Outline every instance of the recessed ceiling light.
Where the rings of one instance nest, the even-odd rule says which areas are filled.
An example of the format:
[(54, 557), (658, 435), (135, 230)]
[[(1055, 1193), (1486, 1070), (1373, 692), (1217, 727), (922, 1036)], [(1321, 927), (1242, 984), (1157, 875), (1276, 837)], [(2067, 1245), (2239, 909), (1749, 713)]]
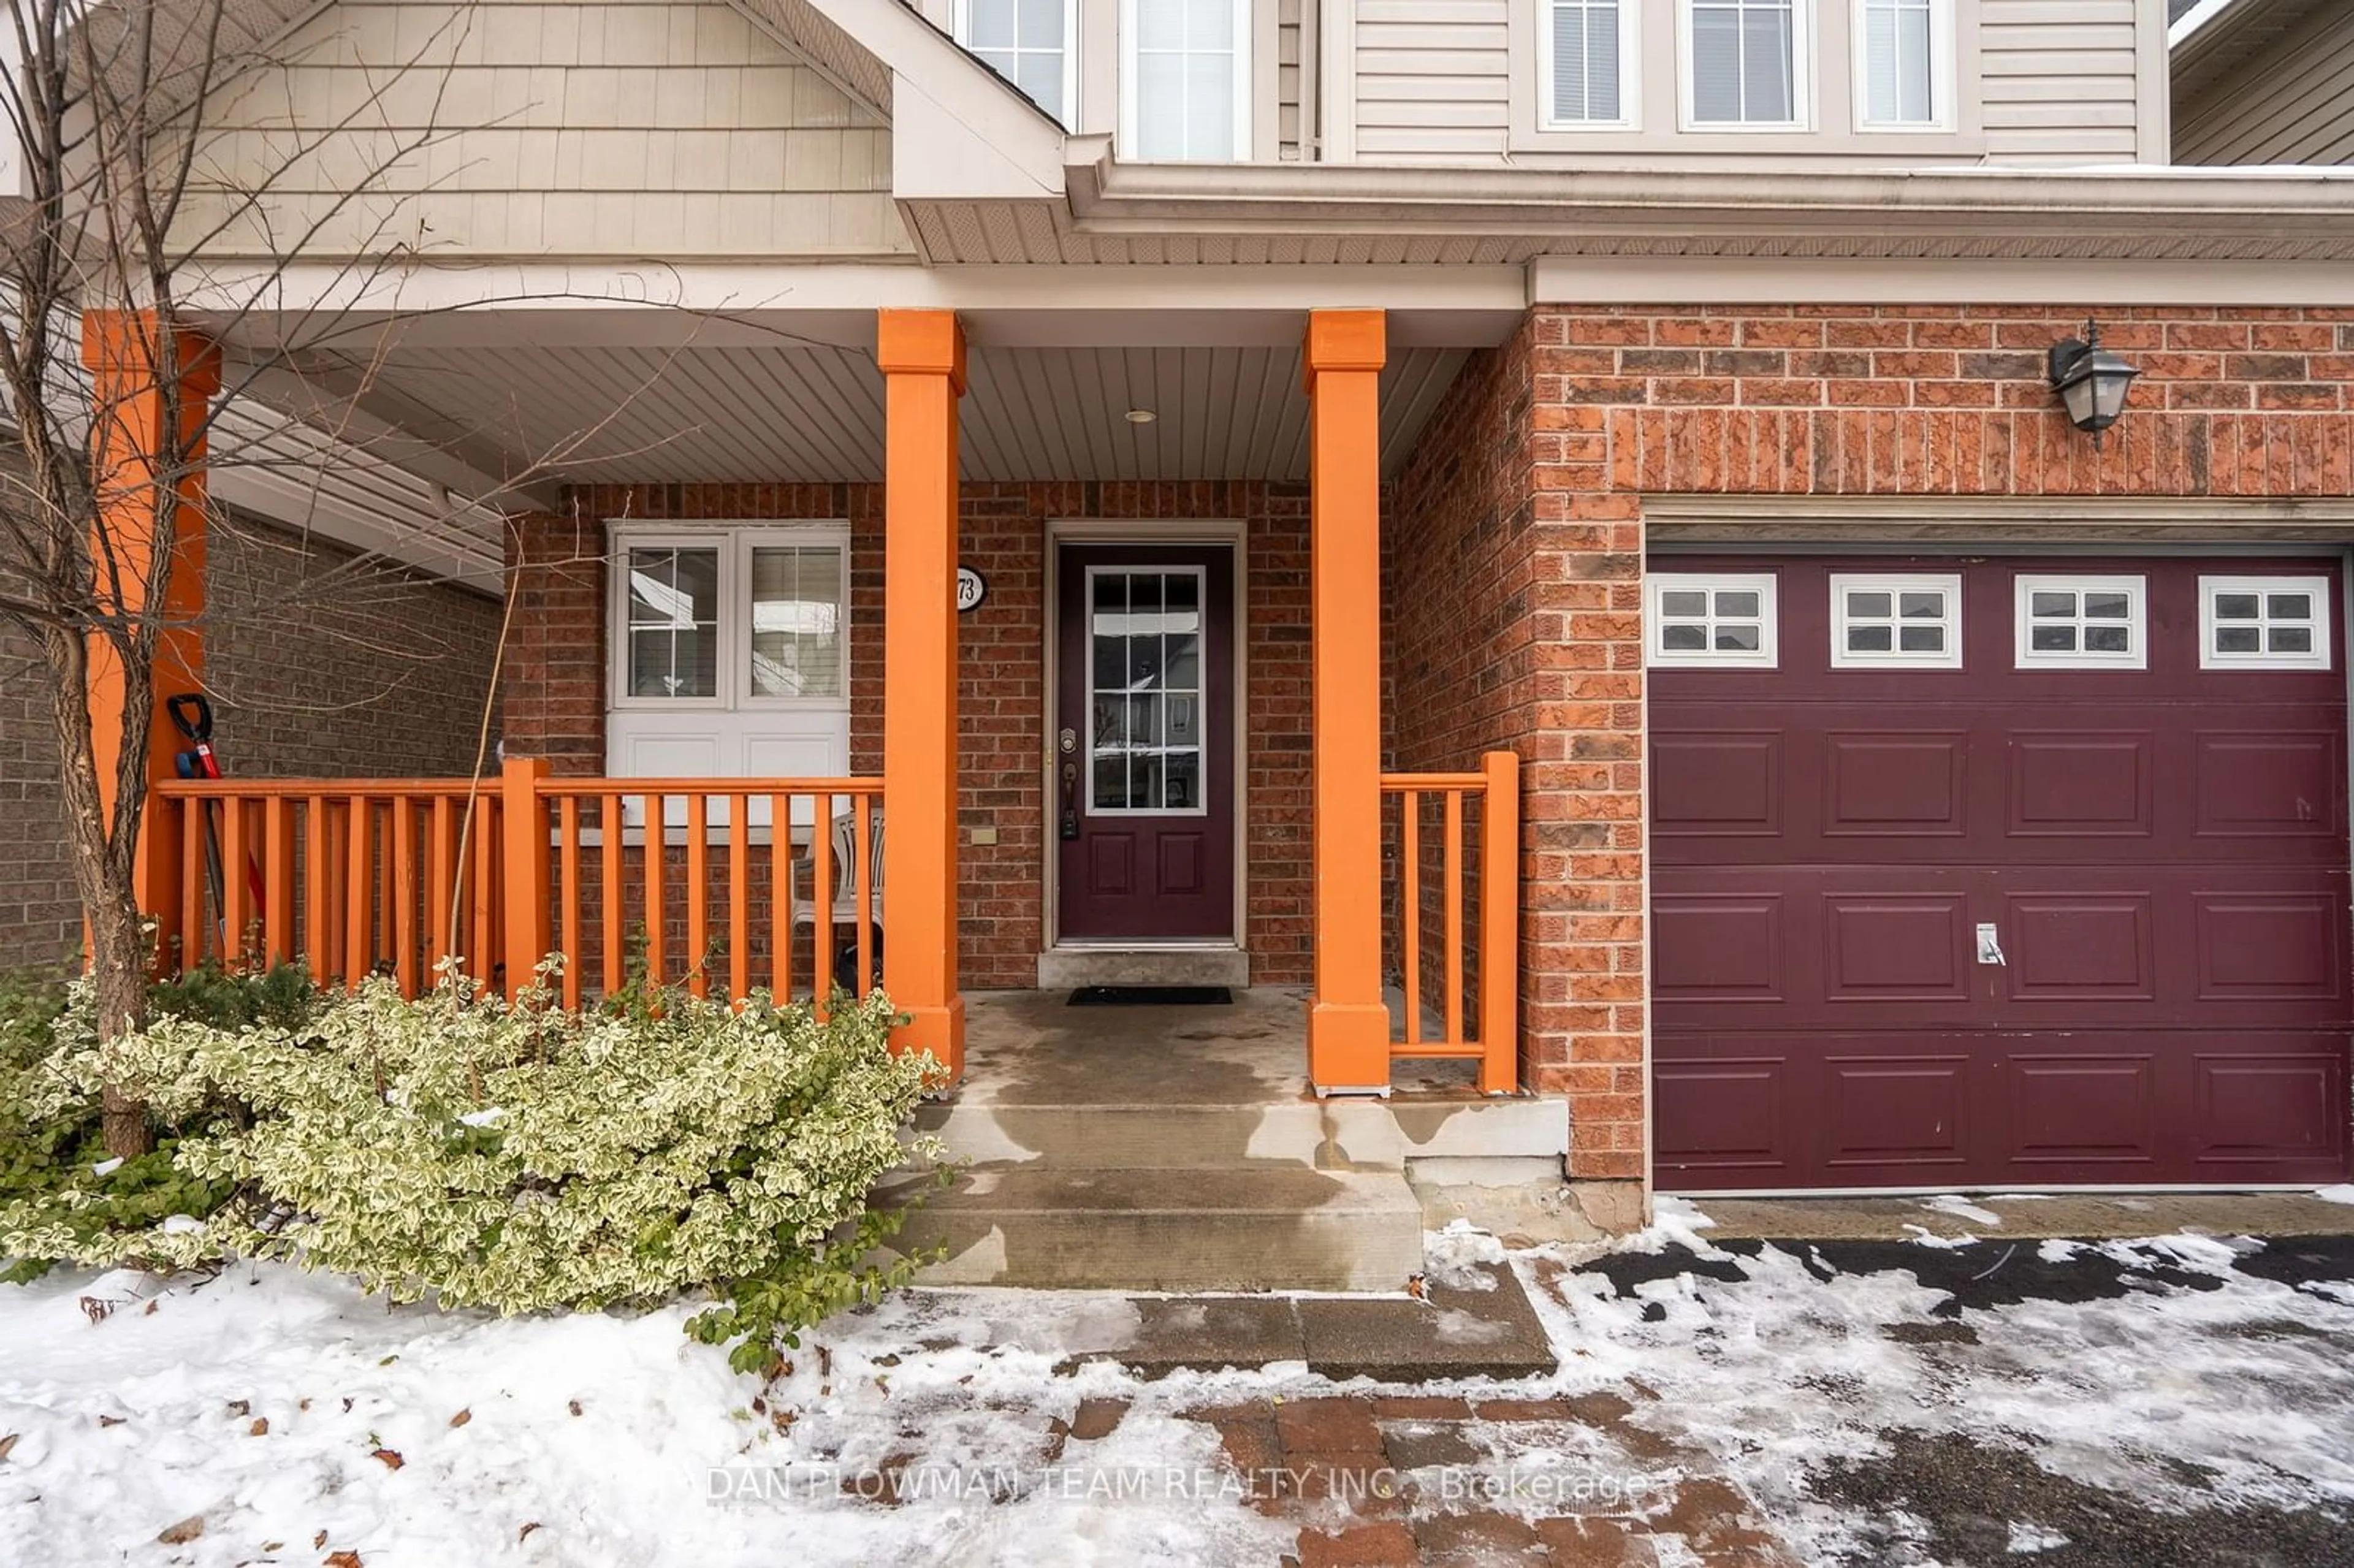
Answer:
[(1126, 411), (1125, 418), (1129, 423), (1141, 426), (1154, 422), (1158, 414), (1153, 410), (1147, 408), (1131, 408)]

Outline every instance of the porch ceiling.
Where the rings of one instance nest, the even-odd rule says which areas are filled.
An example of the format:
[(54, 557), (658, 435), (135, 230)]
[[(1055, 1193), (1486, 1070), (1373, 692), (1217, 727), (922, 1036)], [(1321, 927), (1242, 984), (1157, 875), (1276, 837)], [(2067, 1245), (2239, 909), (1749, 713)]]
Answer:
[[(581, 482), (814, 482), (877, 480), (884, 466), (884, 383), (869, 351), (825, 346), (444, 346), (399, 348), (349, 369), (366, 382), (368, 408), (418, 436), (466, 452), (480, 468)], [(962, 475), (970, 481), (1236, 479), (1305, 482), (1309, 412), (1298, 349), (1260, 346), (1049, 347), (990, 345), (972, 348), (962, 425)], [(1396, 347), (1382, 380), (1382, 458), (1386, 473), (1402, 462), (1469, 352), (1460, 347)], [(1130, 422), (1129, 409), (1152, 410), (1151, 423)]]

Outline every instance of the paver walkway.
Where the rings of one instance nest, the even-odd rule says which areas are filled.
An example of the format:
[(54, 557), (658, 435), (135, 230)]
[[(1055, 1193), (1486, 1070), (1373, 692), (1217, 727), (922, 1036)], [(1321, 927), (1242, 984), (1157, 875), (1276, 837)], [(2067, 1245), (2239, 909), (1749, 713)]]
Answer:
[(1744, 1493), (1711, 1473), (1711, 1462), (1627, 1421), (1636, 1405), (1616, 1393), (1543, 1399), (1472, 1401), (1448, 1395), (1377, 1393), (1246, 1403), (1191, 1413), (1216, 1427), (1227, 1462), (1246, 1480), (1252, 1507), (1299, 1525), (1298, 1566), (1549, 1563), (1564, 1568), (1649, 1568), (1661, 1560), (1653, 1543), (1672, 1537), (1707, 1568), (1795, 1568), (1798, 1561), (1763, 1524)]

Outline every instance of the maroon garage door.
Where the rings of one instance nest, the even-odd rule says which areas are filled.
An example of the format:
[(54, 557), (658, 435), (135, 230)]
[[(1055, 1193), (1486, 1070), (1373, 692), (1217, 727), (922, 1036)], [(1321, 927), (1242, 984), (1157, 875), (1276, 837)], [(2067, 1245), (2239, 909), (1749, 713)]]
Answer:
[(1656, 1171), (1663, 1190), (2317, 1182), (2348, 1172), (2349, 909), (2345, 641), (2336, 559), (1661, 556), (1646, 584), (1653, 756)]

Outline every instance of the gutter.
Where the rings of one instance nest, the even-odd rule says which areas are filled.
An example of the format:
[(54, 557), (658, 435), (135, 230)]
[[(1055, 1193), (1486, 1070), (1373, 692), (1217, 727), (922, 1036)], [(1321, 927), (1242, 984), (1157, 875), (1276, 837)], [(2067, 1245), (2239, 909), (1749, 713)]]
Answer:
[(1927, 233), (2010, 238), (2058, 255), (2107, 251), (2135, 235), (2164, 236), (2178, 254), (2187, 239), (2269, 255), (2285, 241), (2315, 240), (2354, 246), (2354, 168), (2119, 166), (2041, 169), (1978, 166), (1882, 171), (1751, 171), (1723, 168), (1585, 167), (1569, 170), (1410, 166), (1146, 164), (1115, 162), (1102, 138), (1072, 139), (1066, 196), (1079, 229), (1106, 233), (1161, 231), (1176, 226), (1187, 232), (1494, 233), (1531, 237), (1723, 231), (1890, 240)]

